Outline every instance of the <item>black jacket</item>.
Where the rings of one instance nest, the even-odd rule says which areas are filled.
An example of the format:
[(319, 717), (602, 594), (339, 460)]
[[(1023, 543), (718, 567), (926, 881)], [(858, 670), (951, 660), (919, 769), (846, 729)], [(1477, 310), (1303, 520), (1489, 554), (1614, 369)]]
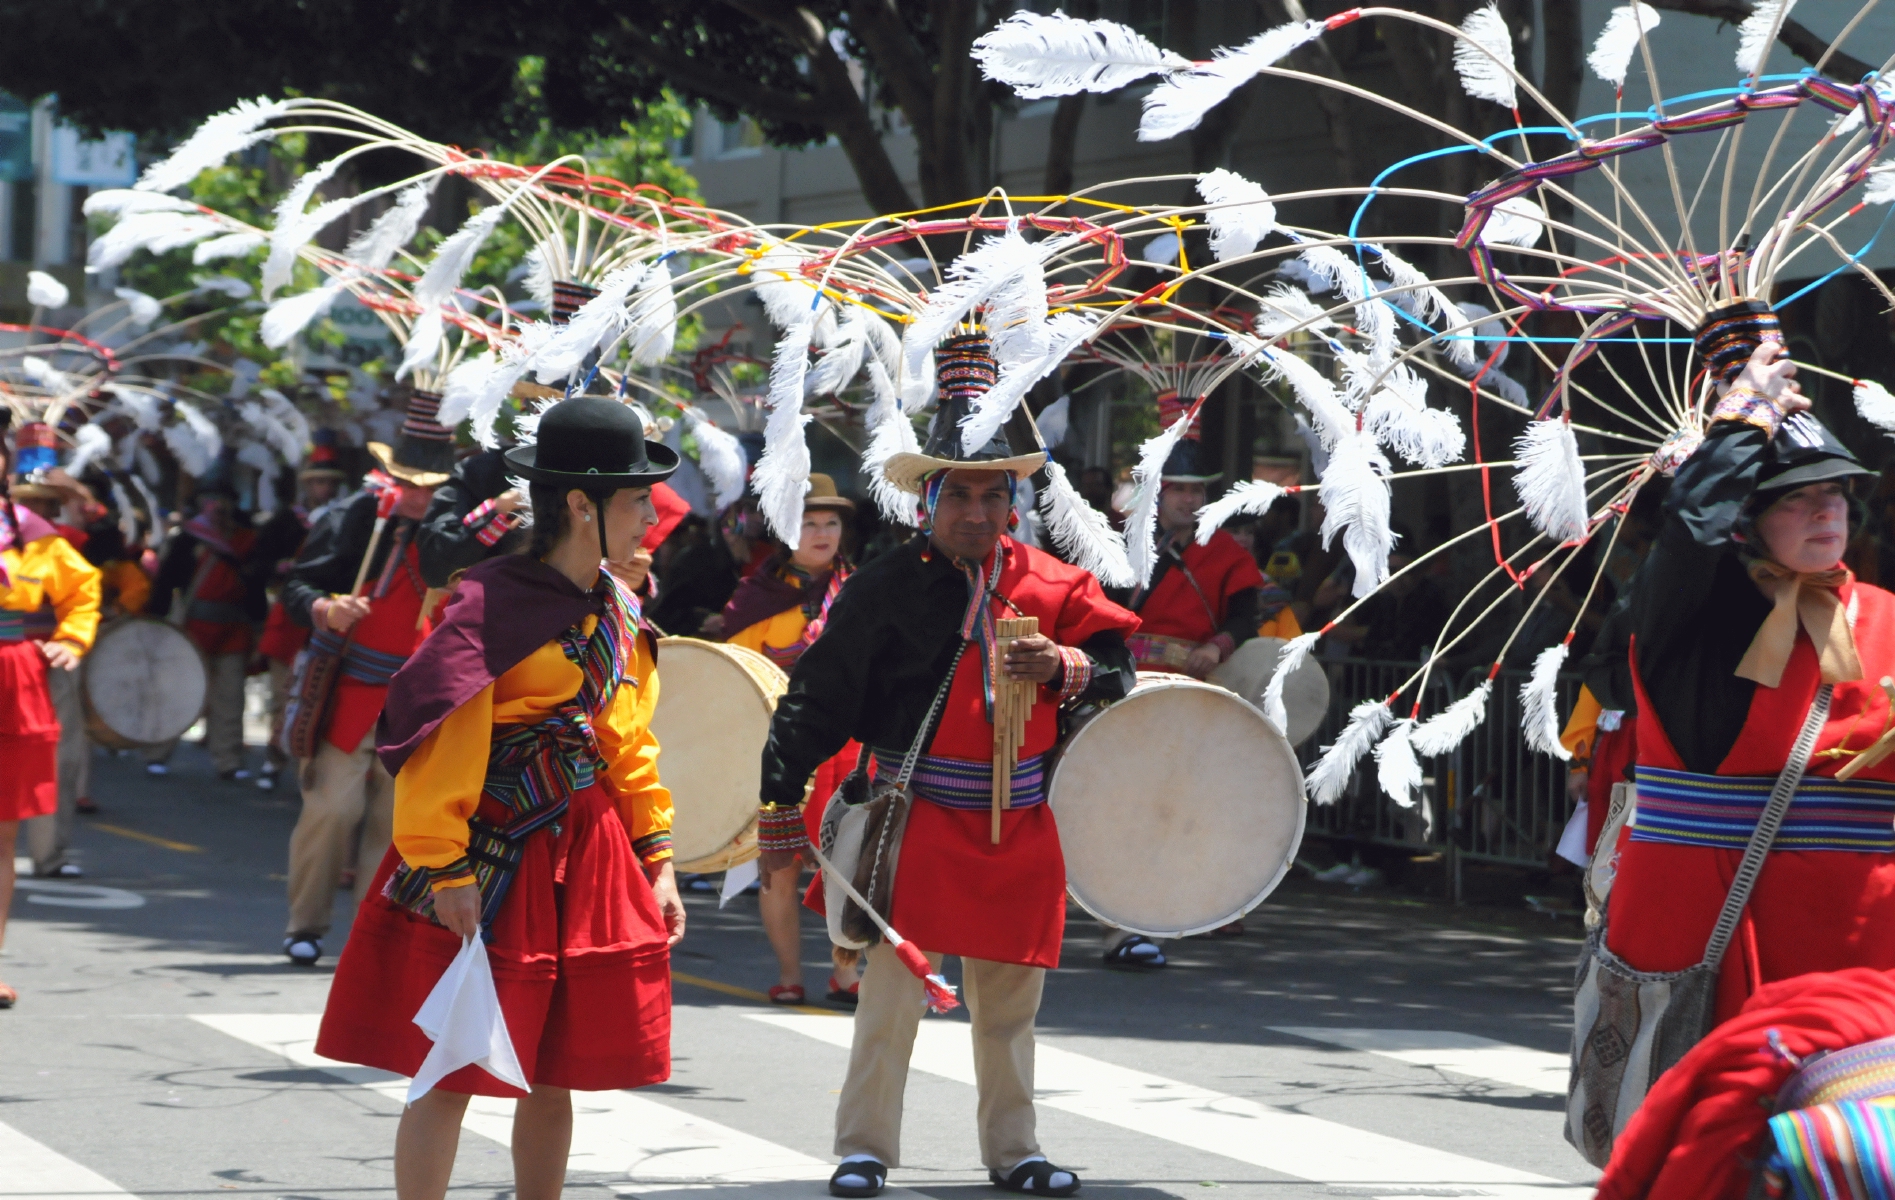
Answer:
[[(191, 586), (199, 566), (196, 550), (204, 543), (183, 528), (171, 536), (165, 547), (145, 615), (162, 618), (168, 615), (174, 597), (180, 598)], [(269, 603), (266, 589), (270, 579), (272, 564), (255, 555), (254, 548), (235, 555), (214, 552), (235, 570), (243, 587), (241, 606), (245, 619), (260, 624), (267, 618)]]
[(423, 581), (431, 588), (445, 588), (452, 575), (488, 558), (524, 549), (531, 537), (524, 527), (512, 530), (491, 547), (479, 542), (476, 530), (466, 527), (463, 519), (484, 501), (494, 498), (508, 490), (508, 469), (500, 450), (476, 453), (457, 464), (449, 480), (437, 488), (422, 520), (417, 547)]
[[(841, 588), (823, 633), (798, 659), (786, 694), (779, 702), (763, 757), (762, 803), (800, 804), (806, 783), (820, 764), (839, 752), (851, 738), (898, 758), (913, 741), (954, 656), (961, 621), (970, 598), (967, 578), (947, 556), (920, 557), (926, 539), (918, 537), (859, 568)], [(1136, 681), (1135, 665), (1120, 633), (1098, 633), (1080, 647), (1094, 663), (1095, 674), (1082, 702), (1123, 699)]]
[[(329, 507), (310, 532), (281, 596), (290, 619), (305, 627), (313, 627), (312, 606), (315, 601), (333, 594), (347, 594), (352, 588), (371, 539), (377, 507), (376, 493), (365, 489), (341, 505)], [(371, 590), (395, 547), (404, 547), (414, 535), (415, 522), (399, 517), (391, 518), (378, 545), (364, 587)]]

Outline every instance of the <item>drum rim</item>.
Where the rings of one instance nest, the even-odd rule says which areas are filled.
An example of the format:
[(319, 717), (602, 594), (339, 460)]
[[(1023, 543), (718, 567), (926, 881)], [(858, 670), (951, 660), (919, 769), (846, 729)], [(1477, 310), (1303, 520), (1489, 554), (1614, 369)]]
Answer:
[[(1296, 806), (1295, 826), (1288, 853), (1268, 882), (1236, 912), (1217, 920), (1179, 930), (1138, 927), (1097, 912), (1076, 889), (1068, 872), (1067, 895), (1090, 916), (1117, 929), (1151, 938), (1172, 939), (1188, 937), (1208, 932), (1245, 916), (1263, 903), (1280, 885), (1293, 866), (1306, 832), (1308, 809), (1305, 780), (1293, 746), (1284, 735), (1278, 732), (1254, 705), (1226, 688), (1180, 675), (1176, 678), (1155, 679), (1139, 685), (1148, 690), (1170, 687), (1196, 688), (1216, 692), (1236, 700), (1267, 734), (1266, 738), (1278, 738), (1295, 771), (1298, 796), (1304, 800)], [(1062, 764), (1088, 730), (1097, 724), (1096, 719), (1076, 730), (1061, 750)], [(1058, 764), (1046, 785), (1049, 805), (1057, 782)], [(1126, 698), (1107, 707), (1106, 711), (1133, 698), (1129, 693)]]
[[(1326, 716), (1329, 705), (1326, 698), (1326, 703), (1318, 708), (1315, 719), (1306, 732), (1299, 738), (1289, 738), (1287, 729), (1284, 734), (1293, 750), (1303, 745), (1319, 731)], [(1297, 669), (1309, 668), (1321, 676), (1326, 694), (1331, 691), (1327, 673), (1319, 660), (1312, 656), (1304, 659)], [(1241, 653), (1248, 647), (1258, 642), (1273, 641), (1278, 643), (1276, 649), (1280, 652), (1282, 647), (1290, 640), (1269, 636), (1262, 636), (1246, 640), (1233, 654)], [(1222, 683), (1212, 685), (1222, 687), (1249, 703), (1249, 698)], [(1220, 664), (1220, 669), (1231, 661), (1227, 659), (1225, 664)], [(1204, 682), (1212, 682), (1207, 678)]]
[[(772, 715), (787, 689), (787, 674), (767, 656), (744, 647), (681, 635), (668, 635), (658, 640), (661, 664), (664, 649), (669, 646), (675, 650), (682, 644), (689, 644), (693, 649), (710, 649), (722, 660), (736, 666), (766, 710), (766, 715)], [(711, 850), (688, 859), (679, 859), (674, 845), (674, 869), (696, 868), (732, 856), (731, 862), (707, 871), (694, 870), (690, 873), (712, 873), (749, 861), (756, 856), (754, 852), (746, 853), (736, 847), (756, 823), (756, 813), (753, 805), (747, 810), (748, 816), (735, 832)], [(761, 679), (749, 667), (753, 664), (762, 664), (775, 674)], [(660, 675), (659, 706), (663, 705), (665, 693)], [(678, 797), (673, 790), (674, 824)], [(777, 683), (777, 691), (771, 692), (765, 682)], [(661, 783), (664, 777), (661, 750)]]

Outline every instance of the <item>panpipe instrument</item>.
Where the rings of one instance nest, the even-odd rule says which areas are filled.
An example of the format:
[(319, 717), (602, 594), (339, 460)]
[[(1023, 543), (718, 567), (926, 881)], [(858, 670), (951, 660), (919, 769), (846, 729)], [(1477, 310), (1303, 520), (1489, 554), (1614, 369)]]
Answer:
[(1008, 649), (1016, 638), (1037, 635), (1039, 631), (1038, 618), (1030, 617), (1000, 618), (995, 621), (996, 647), (992, 664), (994, 755), (992, 776), (991, 839), (996, 846), (1001, 840), (1001, 810), (1011, 808), (1011, 776), (1018, 763), (1027, 723), (1037, 696), (1038, 684), (1014, 679), (1006, 671), (1005, 660)]

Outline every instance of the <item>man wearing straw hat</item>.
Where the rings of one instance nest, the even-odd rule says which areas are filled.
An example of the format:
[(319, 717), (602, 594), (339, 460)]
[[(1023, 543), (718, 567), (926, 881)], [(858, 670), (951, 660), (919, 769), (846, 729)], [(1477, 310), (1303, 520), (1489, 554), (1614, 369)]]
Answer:
[[(1045, 801), (1044, 760), (1057, 739), (1060, 709), (1080, 701), (1121, 699), (1135, 680), (1124, 637), (1138, 626), (1135, 616), (1107, 600), (1094, 577), (1008, 537), (1018, 482), (1044, 464), (1042, 448), (1017, 453), (1005, 433), (971, 455), (961, 447), (961, 420), (997, 377), (990, 343), (978, 335), (949, 339), (938, 356), (942, 398), (926, 448), (889, 457), (885, 477), (917, 498), (922, 535), (874, 559), (851, 578), (832, 607), (827, 630), (801, 655), (777, 710), (764, 756), (759, 837), (766, 880), (809, 844), (799, 805), (811, 775), (853, 737), (873, 753), (877, 782), (913, 783), (886, 920), (937, 968), (942, 955), (961, 956), (978, 1082), (980, 1155), (996, 1187), (1035, 1195), (1070, 1196), (1080, 1181), (1039, 1152), (1032, 1099), (1033, 1028), (1046, 969), (1057, 965), (1064, 922), (1065, 876), (1057, 830)], [(850, 1065), (838, 1102), (832, 1195), (877, 1196), (899, 1160), (902, 1098), (926, 987), (887, 938), (871, 946), (860, 990)], [(1007, 623), (1034, 617), (1040, 632), (1014, 637)], [(1002, 752), (1018, 764), (997, 780)]]
[[(452, 434), (435, 420), (439, 398), (419, 391), (412, 396), (394, 447), (372, 442), (368, 448), (379, 465), (360, 494), (329, 510), (314, 526), (284, 590), (283, 601), (289, 618), (313, 631), (288, 724), (315, 721), (315, 753), (299, 762), (303, 807), (289, 846), (288, 886), (289, 916), (283, 951), (293, 964), (314, 965), (323, 953), (321, 939), (331, 924), (334, 894), (358, 830), (356, 901), (391, 840), (394, 780), (374, 757), (374, 731), (391, 677), (424, 637), (423, 601), (428, 590), (421, 577), (415, 537), (422, 516), (453, 463)], [(315, 686), (317, 655), (339, 660), (331, 693), (321, 696)]]

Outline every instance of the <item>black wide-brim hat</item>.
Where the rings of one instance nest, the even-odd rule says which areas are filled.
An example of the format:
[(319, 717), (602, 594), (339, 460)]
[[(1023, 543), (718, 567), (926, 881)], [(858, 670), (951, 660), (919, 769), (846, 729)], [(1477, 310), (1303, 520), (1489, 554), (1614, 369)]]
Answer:
[(1752, 495), (1773, 498), (1795, 489), (1813, 484), (1873, 475), (1833, 433), (1812, 415), (1802, 412), (1787, 417), (1771, 441)]
[(560, 401), (547, 410), (540, 419), (535, 442), (507, 449), (504, 456), (509, 466), (530, 482), (591, 492), (649, 486), (668, 478), (679, 466), (679, 455), (665, 444), (646, 440), (642, 421), (634, 408), (607, 397), (579, 396)]

